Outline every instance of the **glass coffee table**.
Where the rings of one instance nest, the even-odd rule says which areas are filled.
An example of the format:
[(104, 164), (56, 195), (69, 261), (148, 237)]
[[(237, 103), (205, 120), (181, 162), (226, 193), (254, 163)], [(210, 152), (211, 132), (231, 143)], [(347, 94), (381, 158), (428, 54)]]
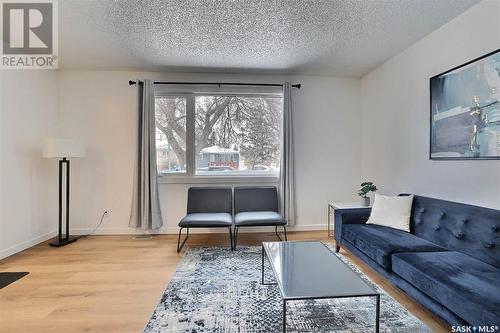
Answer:
[(286, 313), (288, 301), (319, 299), (348, 298), (355, 297), (376, 297), (376, 313), (375, 332), (379, 333), (380, 299), (380, 294), (365, 282), (346, 264), (342, 261), (323, 243), (316, 241), (298, 242), (262, 242), (262, 284), (267, 285), (272, 283), (265, 283), (265, 257), (267, 256), (273, 271), (283, 299), (283, 332), (286, 332)]

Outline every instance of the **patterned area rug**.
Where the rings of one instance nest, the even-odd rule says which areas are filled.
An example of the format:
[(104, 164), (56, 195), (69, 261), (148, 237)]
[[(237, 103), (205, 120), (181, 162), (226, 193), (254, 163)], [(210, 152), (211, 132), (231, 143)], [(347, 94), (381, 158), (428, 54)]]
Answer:
[[(273, 333), (282, 331), (282, 304), (278, 285), (260, 285), (261, 247), (239, 247), (235, 253), (224, 247), (202, 247), (189, 249), (179, 264), (175, 273), (144, 331), (145, 333), (162, 332), (187, 332), (191, 333), (212, 332), (222, 333), (237, 332), (241, 333), (254, 332)], [(375, 299), (367, 297), (346, 299), (294, 301), (287, 304), (287, 332), (374, 332), (375, 312)], [(341, 259), (354, 269), (361, 277), (381, 292), (380, 332), (431, 332), (423, 324), (365, 276), (344, 257), (339, 255)], [(268, 267), (266, 271), (266, 282), (272, 282), (272, 270)], [(332, 283), (336, 283), (333, 276)]]

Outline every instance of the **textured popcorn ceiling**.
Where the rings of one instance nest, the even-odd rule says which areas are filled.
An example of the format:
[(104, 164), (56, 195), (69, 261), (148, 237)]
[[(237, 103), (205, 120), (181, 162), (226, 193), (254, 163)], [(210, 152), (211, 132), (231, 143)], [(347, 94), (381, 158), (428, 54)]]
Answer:
[(62, 69), (126, 69), (172, 71), (213, 71), (259, 73), (286, 73), (360, 76), (439, 27), (475, 4), (478, 0), (256, 0), (179, 0), (169, 1), (151, 0), (59, 0), (60, 42), (60, 64)]

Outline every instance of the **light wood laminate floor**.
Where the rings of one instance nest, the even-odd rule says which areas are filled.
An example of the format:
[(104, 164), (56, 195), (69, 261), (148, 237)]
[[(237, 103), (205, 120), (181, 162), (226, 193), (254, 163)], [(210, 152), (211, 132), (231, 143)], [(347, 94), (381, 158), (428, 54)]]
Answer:
[[(155, 236), (151, 239), (135, 239), (131, 236), (95, 236), (82, 239), (75, 243), (62, 248), (53, 248), (43, 243), (0, 261), (0, 271), (30, 271), (29, 275), (3, 289), (0, 290), (0, 332), (4, 333), (65, 332), (117, 332), (121, 333), (134, 332), (141, 332), (157, 304), (183, 253), (176, 254), (176, 235), (163, 235)], [(359, 260), (342, 250), (361, 270), (431, 328), (434, 332), (449, 332), (449, 328), (398, 289), (393, 287)], [(227, 234), (195, 234), (190, 236), (187, 246), (210, 245), (227, 245)], [(273, 233), (239, 233), (239, 244), (257, 245), (266, 240), (275, 240)], [(327, 241), (326, 232), (289, 232), (289, 240), (320, 240)]]

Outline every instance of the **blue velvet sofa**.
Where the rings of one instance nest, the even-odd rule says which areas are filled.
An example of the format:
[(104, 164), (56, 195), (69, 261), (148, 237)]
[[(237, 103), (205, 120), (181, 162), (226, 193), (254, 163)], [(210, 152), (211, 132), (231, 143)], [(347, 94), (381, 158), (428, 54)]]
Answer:
[(366, 223), (370, 213), (370, 208), (350, 209), (335, 209), (334, 233), (338, 252), (340, 246), (361, 259), (382, 276), (450, 325), (500, 326), (500, 211), (491, 209), (414, 195), (410, 225), (410, 233), (395, 229)]

